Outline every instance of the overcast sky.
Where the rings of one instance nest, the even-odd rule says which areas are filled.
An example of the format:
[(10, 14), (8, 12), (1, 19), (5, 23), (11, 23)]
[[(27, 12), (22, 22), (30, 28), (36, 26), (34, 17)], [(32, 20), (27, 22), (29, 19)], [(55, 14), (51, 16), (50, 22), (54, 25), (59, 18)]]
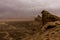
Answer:
[(40, 13), (42, 10), (46, 10), (50, 12), (55, 15), (60, 16), (60, 0), (0, 0), (0, 18), (32, 18), (39, 14), (42, 14)]

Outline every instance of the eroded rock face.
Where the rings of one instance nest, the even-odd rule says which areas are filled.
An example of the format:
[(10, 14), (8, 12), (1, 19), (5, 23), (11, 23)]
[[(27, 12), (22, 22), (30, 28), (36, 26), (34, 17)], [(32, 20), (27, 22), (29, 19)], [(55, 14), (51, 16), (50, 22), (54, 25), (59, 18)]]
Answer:
[(47, 22), (49, 22), (60, 21), (60, 17), (58, 17), (54, 15), (53, 15), (47, 11), (44, 10), (40, 13), (42, 13), (42, 21), (44, 26)]
[(43, 26), (42, 27), (41, 32), (42, 32), (40, 36), (39, 40), (60, 40), (60, 21), (57, 21), (53, 22), (49, 22)]
[(53, 22), (47, 22), (44, 26), (43, 25), (41, 30), (43, 31), (56, 27), (60, 25), (60, 21), (57, 21)]
[(54, 22), (49, 22), (43, 26), (42, 27), (41, 33), (39, 33), (39, 32), (34, 35), (35, 36), (30, 37), (30, 40), (60, 40), (60, 21), (56, 21)]
[(42, 19), (39, 14), (35, 19), (35, 21), (41, 22)]
[(48, 30), (44, 32), (42, 32), (44, 33), (40, 35), (40, 40), (60, 40), (60, 26), (53, 28)]
[[(45, 14), (44, 15), (44, 16), (43, 20), (44, 18), (43, 22), (46, 24), (42, 25), (41, 32), (39, 34), (39, 32), (34, 35), (29, 37), (23, 40), (60, 40), (60, 18), (49, 13), (45, 11), (47, 13)], [(47, 15), (48, 15), (48, 16), (47, 17)]]

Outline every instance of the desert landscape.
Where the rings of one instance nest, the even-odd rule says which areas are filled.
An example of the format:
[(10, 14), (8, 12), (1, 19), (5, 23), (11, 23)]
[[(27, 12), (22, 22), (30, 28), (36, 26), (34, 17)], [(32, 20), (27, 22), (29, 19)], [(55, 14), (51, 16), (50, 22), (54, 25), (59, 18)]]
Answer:
[(35, 20), (29, 21), (4, 21), (0, 22), (0, 40), (60, 40), (60, 17), (58, 17), (54, 15), (53, 15), (47, 11), (45, 10), (44, 10), (40, 13), (42, 14), (42, 18), (39, 14), (36, 18), (33, 19)]

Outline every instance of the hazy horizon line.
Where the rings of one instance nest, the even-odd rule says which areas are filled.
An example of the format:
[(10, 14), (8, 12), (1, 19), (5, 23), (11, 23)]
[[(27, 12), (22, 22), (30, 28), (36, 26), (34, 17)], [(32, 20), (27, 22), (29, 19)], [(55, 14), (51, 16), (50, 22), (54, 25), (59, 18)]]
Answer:
[(16, 19), (13, 18), (9, 19), (0, 19), (0, 21), (34, 21), (34, 19)]

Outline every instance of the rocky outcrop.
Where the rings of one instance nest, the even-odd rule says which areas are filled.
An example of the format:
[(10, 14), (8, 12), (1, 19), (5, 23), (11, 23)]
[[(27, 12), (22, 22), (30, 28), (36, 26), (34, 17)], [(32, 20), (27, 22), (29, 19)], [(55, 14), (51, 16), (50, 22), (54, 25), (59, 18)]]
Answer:
[(60, 26), (60, 21), (56, 21), (54, 22), (50, 22), (46, 23), (43, 27), (42, 25), (41, 31), (43, 31), (43, 32), (56, 27)]
[(32, 36), (26, 38), (23, 40), (60, 40), (60, 21), (57, 21), (53, 22), (49, 22), (45, 25), (41, 27), (43, 27), (41, 31), (44, 31), (40, 33), (41, 32), (39, 32)]
[(41, 27), (44, 27), (42, 28), (43, 30), (42, 31), (44, 32), (39, 33), (41, 32), (39, 32), (32, 36), (30, 36), (22, 40), (60, 40), (60, 21), (56, 21), (54, 22), (49, 22), (45, 25)]
[(40, 18), (42, 18), (39, 14), (35, 19), (35, 21), (41, 22), (42, 19)]
[[(44, 10), (42, 11), (42, 18), (38, 15), (38, 17), (35, 19), (35, 21), (38, 21), (36, 22), (36, 26), (38, 23), (41, 23), (42, 20), (43, 25), (41, 26), (42, 27), (40, 31), (41, 31), (35, 34), (33, 36), (31, 36), (23, 40), (60, 40), (60, 18), (56, 16), (51, 14), (51, 13), (48, 12), (49, 12)], [(40, 26), (39, 26), (40, 27)]]
[[(6, 22), (0, 23), (0, 40), (60, 40), (60, 18), (54, 15), (53, 15), (47, 11), (44, 10), (40, 13), (42, 13), (42, 17), (40, 17), (40, 15), (37, 16), (33, 22), (14, 22), (16, 21), (12, 22), (8, 22), (4, 23)], [(44, 25), (41, 24), (42, 22), (43, 24)]]
[(47, 30), (40, 35), (40, 40), (60, 40), (60, 26), (57, 25), (57, 26), (51, 29)]
[(42, 13), (42, 19), (43, 25), (47, 23), (48, 22), (60, 21), (60, 17), (58, 17), (54, 15), (53, 15), (47, 11), (44, 10), (40, 13)]

